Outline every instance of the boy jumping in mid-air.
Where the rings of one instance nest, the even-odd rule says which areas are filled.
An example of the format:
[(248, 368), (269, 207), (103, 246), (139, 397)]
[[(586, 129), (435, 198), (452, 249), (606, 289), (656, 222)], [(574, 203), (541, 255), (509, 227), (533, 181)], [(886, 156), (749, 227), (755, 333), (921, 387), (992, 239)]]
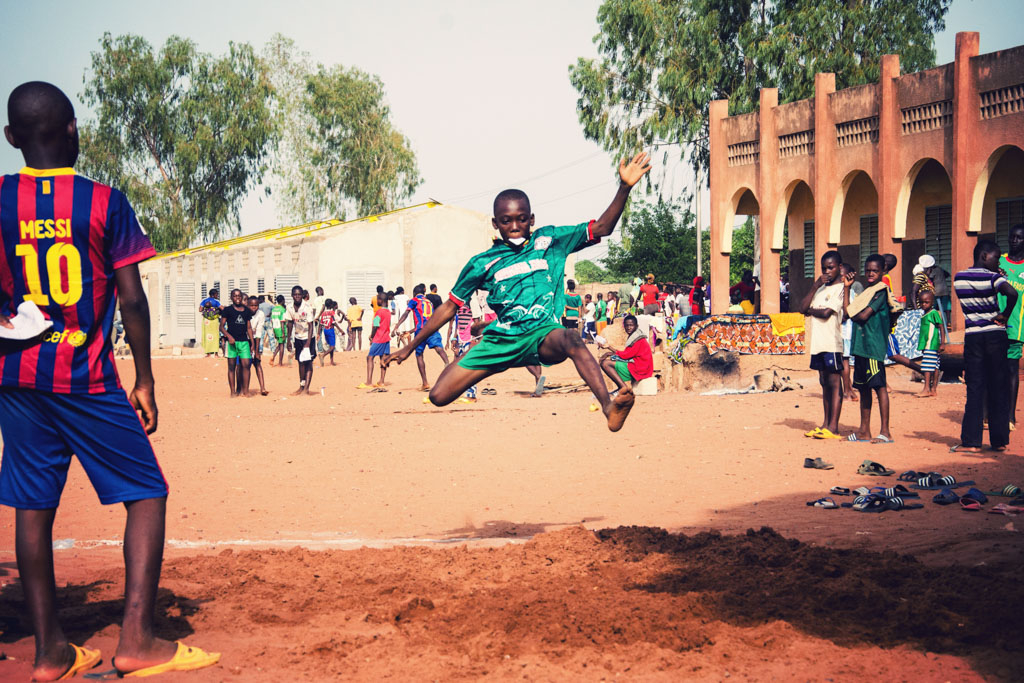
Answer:
[(596, 221), (568, 227), (547, 226), (533, 231), (534, 220), (528, 197), (520, 190), (504, 190), (495, 199), (492, 223), (500, 236), (491, 248), (473, 257), (464, 268), (447, 301), (436, 311), (410, 345), (387, 357), (383, 364), (404, 361), (415, 348), (452, 319), (459, 307), (478, 289), (489, 291), (488, 303), (498, 317), (485, 329), (482, 340), (457, 362), (447, 365), (429, 394), (430, 401), (437, 406), (447, 405), (483, 379), (512, 367), (556, 364), (571, 358), (579, 374), (599, 401), (611, 432), (620, 430), (634, 402), (633, 392), (627, 388), (611, 398), (598, 362), (584, 344), (577, 330), (563, 328), (559, 319), (565, 305), (561, 287), (567, 256), (611, 234), (622, 212), (631, 189), (650, 169), (648, 154), (639, 153), (630, 161), (623, 160), (619, 167), (620, 184), (612, 203)]
[[(25, 605), (22, 613), (35, 635), (34, 681), (69, 679), (100, 664), (101, 651), (70, 644), (60, 625), (53, 562), (52, 527), (72, 455), (78, 458), (103, 504), (123, 503), (128, 513), (124, 535), (125, 587), (124, 616), (112, 662), (117, 674), (147, 675), (200, 668), (216, 663), (220, 655), (154, 637), (154, 614), (164, 544), (167, 485), (147, 436), (157, 429), (158, 416), (150, 357), (149, 307), (137, 264), (156, 255), (124, 193), (73, 172), (79, 149), (77, 125), (71, 101), (56, 87), (40, 81), (20, 85), (10, 94), (5, 139), (22, 152), (27, 166), (18, 173), (0, 177), (0, 327), (12, 327), (7, 317), (25, 300), (37, 304), (54, 324), (41, 340), (0, 348), (0, 424), (4, 445), (0, 482), (0, 503), (16, 508), (15, 550)], [(114, 307), (119, 304), (135, 367), (135, 385), (127, 397), (115, 367), (110, 338)], [(41, 281), (36, 273), (64, 273)], [(78, 616), (79, 627), (89, 618)]]

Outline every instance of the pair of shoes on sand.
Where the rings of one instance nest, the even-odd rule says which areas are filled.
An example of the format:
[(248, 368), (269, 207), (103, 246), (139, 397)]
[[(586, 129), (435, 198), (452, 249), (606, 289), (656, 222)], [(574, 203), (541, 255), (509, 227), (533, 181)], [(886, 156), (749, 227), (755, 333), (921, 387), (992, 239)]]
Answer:
[[(84, 674), (84, 678), (95, 680), (110, 680), (123, 677), (146, 677), (164, 673), (189, 671), (211, 666), (219, 661), (220, 653), (208, 653), (197, 647), (189, 646), (177, 640), (177, 649), (173, 657), (164, 663), (130, 672), (121, 672), (115, 668), (102, 672)], [(75, 653), (75, 659), (70, 668), (57, 680), (67, 680), (96, 667), (102, 662), (101, 651), (70, 644)]]

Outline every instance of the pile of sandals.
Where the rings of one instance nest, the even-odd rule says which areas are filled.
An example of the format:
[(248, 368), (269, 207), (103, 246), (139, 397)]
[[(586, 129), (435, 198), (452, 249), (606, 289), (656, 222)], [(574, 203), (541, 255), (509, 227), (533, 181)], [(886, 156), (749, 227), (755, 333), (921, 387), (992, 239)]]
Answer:
[[(826, 509), (850, 508), (860, 512), (876, 512), (909, 510), (924, 508), (920, 491), (939, 491), (932, 498), (932, 502), (939, 505), (959, 504), (962, 509), (968, 511), (982, 511), (989, 502), (989, 496), (1011, 498), (1008, 503), (1000, 502), (988, 509), (991, 514), (1014, 515), (1024, 513), (1024, 493), (1018, 485), (1008, 484), (998, 491), (984, 492), (974, 487), (975, 481), (959, 481), (955, 476), (934, 472), (922, 472), (908, 471), (899, 475), (898, 481), (903, 482), (890, 487), (883, 486), (851, 488), (836, 486), (829, 491), (834, 496), (855, 496), (852, 502), (838, 502), (830, 496), (807, 502), (808, 506)], [(866, 460), (858, 467), (858, 474), (869, 476), (893, 476), (895, 472), (874, 461)], [(966, 492), (960, 493), (955, 490), (969, 487)]]

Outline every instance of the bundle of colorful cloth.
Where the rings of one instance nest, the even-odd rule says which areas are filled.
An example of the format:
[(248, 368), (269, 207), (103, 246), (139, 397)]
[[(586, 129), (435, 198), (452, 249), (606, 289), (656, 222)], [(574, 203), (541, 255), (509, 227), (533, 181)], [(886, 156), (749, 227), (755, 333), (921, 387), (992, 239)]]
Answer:
[[(732, 315), (689, 316), (683, 324), (686, 336), (693, 341), (705, 345), (711, 354), (719, 350), (729, 350), (744, 354), (802, 354), (804, 350), (804, 331), (802, 318), (799, 314), (747, 315), (730, 314)], [(795, 315), (801, 318), (798, 326)], [(691, 322), (690, 318), (700, 318)]]

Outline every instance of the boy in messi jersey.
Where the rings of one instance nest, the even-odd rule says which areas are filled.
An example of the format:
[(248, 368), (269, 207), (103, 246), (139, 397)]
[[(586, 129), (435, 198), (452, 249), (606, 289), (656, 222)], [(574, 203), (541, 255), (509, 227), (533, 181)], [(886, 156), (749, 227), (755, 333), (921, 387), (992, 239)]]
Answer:
[(384, 363), (404, 361), (412, 351), (452, 319), (459, 307), (478, 290), (489, 291), (487, 302), (498, 316), (484, 331), (482, 340), (456, 362), (446, 366), (430, 393), (430, 401), (437, 406), (447, 405), (483, 379), (512, 367), (551, 365), (570, 359), (601, 405), (611, 431), (619, 431), (635, 400), (628, 387), (611, 399), (599, 365), (576, 330), (563, 328), (560, 319), (565, 303), (562, 286), (566, 257), (611, 234), (622, 212), (631, 189), (650, 169), (649, 156), (641, 152), (630, 161), (624, 160), (619, 165), (620, 183), (615, 197), (599, 219), (575, 226), (532, 229), (535, 221), (527, 195), (519, 190), (504, 190), (495, 199), (492, 223), (500, 236), (490, 249), (473, 257), (464, 268), (447, 301), (432, 316), (410, 345), (389, 356)]
[[(414, 297), (406, 303), (406, 308), (395, 325), (392, 336), (399, 334), (403, 324), (410, 312), (413, 313), (415, 326), (414, 333), (420, 332), (435, 312), (432, 302), (426, 298), (426, 285), (421, 283), (414, 287)], [(416, 360), (422, 383), (419, 391), (428, 391), (430, 387), (427, 378), (423, 354), (428, 347), (434, 349), (440, 356), (445, 366), (449, 365), (449, 360), (444, 348), (444, 344), (439, 332), (435, 332), (416, 347)]]
[[(0, 474), (0, 503), (16, 508), (16, 556), (29, 620), (35, 636), (34, 681), (69, 678), (100, 663), (101, 652), (70, 644), (58, 623), (51, 531), (72, 454), (76, 455), (103, 504), (123, 503), (127, 510), (124, 551), (126, 569), (124, 618), (113, 665), (118, 672), (152, 673), (197, 668), (215, 663), (220, 656), (154, 637), (153, 622), (164, 540), (167, 486), (147, 436), (158, 428), (150, 355), (149, 311), (137, 264), (156, 254), (122, 192), (75, 174), (72, 168), (78, 156), (78, 134), (72, 104), (61, 91), (49, 83), (32, 82), (15, 87), (8, 101), (8, 125), (3, 129), (8, 142), (22, 151), (27, 167), (0, 180), (0, 325), (10, 327), (8, 317), (22, 301), (34, 301), (53, 324), (53, 333), (31, 343), (0, 348), (0, 428), (5, 446)], [(111, 321), (118, 302), (135, 364), (135, 385), (127, 397), (120, 384), (110, 344)]]

